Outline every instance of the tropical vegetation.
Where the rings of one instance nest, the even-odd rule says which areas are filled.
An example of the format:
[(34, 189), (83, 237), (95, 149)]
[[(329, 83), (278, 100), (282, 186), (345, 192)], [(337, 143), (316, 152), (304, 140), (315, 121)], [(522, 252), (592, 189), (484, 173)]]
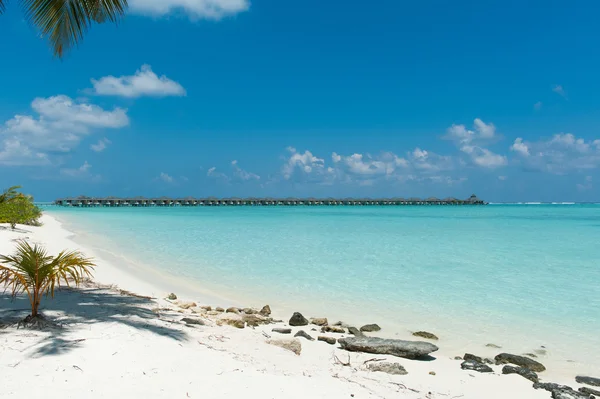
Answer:
[(91, 273), (95, 265), (91, 258), (87, 258), (77, 251), (62, 251), (56, 256), (50, 256), (43, 247), (36, 244), (32, 246), (26, 241), (22, 240), (17, 243), (16, 252), (12, 255), (0, 255), (0, 285), (4, 285), (11, 293), (13, 297), (23, 293), (27, 294), (31, 307), (31, 314), (23, 321), (28, 325), (39, 325), (43, 318), (39, 311), (41, 300), (44, 295), (54, 297), (55, 289), (64, 284), (68, 286), (73, 285), (77, 286), (87, 277), (91, 277)]
[[(116, 23), (120, 20), (127, 8), (127, 0), (19, 0), (25, 12), (26, 17), (40, 32), (41, 36), (48, 39), (53, 52), (56, 57), (62, 58), (66, 51), (80, 43), (84, 35), (92, 24), (109, 22)], [(0, 15), (4, 12), (9, 0), (0, 0)]]
[(19, 186), (13, 186), (3, 192), (0, 196), (0, 223), (9, 223), (14, 231), (17, 224), (32, 225), (40, 225), (39, 219), (42, 213), (41, 209), (34, 204), (33, 196), (26, 195), (18, 191)]

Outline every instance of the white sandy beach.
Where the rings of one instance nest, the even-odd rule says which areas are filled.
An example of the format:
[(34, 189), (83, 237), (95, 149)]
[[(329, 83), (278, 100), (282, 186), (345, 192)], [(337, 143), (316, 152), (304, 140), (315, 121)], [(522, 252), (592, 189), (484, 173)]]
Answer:
[[(291, 314), (281, 314), (276, 303), (270, 303), (274, 318), (284, 320), (279, 323), (241, 329), (215, 323), (216, 317), (202, 313), (198, 308), (182, 309), (176, 302), (164, 299), (169, 293), (165, 287), (143, 281), (115, 264), (99, 258), (93, 252), (76, 244), (54, 218), (44, 214), (42, 227), (19, 226), (28, 232), (14, 232), (5, 228), (0, 231), (0, 254), (12, 253), (16, 240), (26, 238), (32, 242), (41, 243), (53, 254), (63, 249), (78, 249), (96, 258), (95, 282), (78, 289), (60, 291), (54, 300), (43, 299), (41, 312), (65, 325), (61, 329), (41, 332), (16, 328), (13, 324), (0, 329), (0, 371), (3, 397), (117, 398), (126, 397), (162, 398), (227, 398), (242, 395), (248, 398), (386, 398), (396, 397), (417, 398), (550, 398), (550, 392), (532, 389), (532, 383), (519, 375), (501, 375), (501, 366), (491, 365), (495, 372), (486, 374), (462, 370), (459, 361), (453, 358), (464, 353), (445, 353), (442, 341), (434, 343), (440, 347), (431, 361), (410, 360), (391, 356), (347, 352), (335, 345), (298, 338), (302, 346), (300, 355), (267, 343), (267, 335), (274, 339), (293, 339), (293, 334), (302, 329), (313, 336), (326, 335), (338, 338), (343, 335), (310, 331), (318, 326), (292, 327), (292, 336), (271, 332), (274, 327), (286, 327)], [(24, 317), (29, 309), (26, 298), (12, 302), (7, 294), (0, 296), (0, 322), (6, 324)], [(366, 370), (365, 361), (375, 358), (400, 363), (408, 371), (408, 375), (394, 375)], [(540, 380), (578, 387), (572, 375), (569, 379), (557, 369), (540, 373)], [(207, 303), (208, 298), (179, 298), (180, 301), (193, 301), (198, 305), (229, 306), (225, 303)], [(202, 320), (205, 325), (189, 326), (180, 320), (185, 317)], [(489, 348), (470, 348), (469, 352), (488, 357)], [(308, 317), (327, 317), (333, 322), (336, 314), (320, 315), (304, 314)], [(260, 309), (264, 304), (240, 304)], [(147, 300), (129, 293), (153, 297)]]

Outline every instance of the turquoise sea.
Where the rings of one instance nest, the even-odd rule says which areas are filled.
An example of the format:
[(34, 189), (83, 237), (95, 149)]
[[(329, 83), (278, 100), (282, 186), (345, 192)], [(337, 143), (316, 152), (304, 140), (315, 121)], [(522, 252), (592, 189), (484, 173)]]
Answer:
[(590, 370), (600, 366), (600, 240), (600, 205), (495, 205), (472, 207), (262, 207), (136, 208), (46, 208), (48, 213), (58, 218), (85, 243), (115, 254), (124, 254), (128, 262), (155, 270), (179, 280), (189, 288), (224, 293), (244, 306), (269, 304), (286, 310), (300, 310), (308, 315), (341, 318), (355, 323), (378, 322), (389, 335), (407, 336), (410, 331), (426, 329), (441, 335), (440, 347), (444, 343), (456, 349), (493, 342), (516, 351), (529, 352), (543, 345), (550, 355)]

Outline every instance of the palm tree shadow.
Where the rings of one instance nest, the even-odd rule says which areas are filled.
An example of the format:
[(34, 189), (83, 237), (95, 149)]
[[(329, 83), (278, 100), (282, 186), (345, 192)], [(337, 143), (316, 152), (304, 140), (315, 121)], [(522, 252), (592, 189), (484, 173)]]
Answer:
[[(42, 302), (41, 311), (48, 322), (47, 328), (43, 330), (46, 336), (32, 346), (32, 357), (64, 354), (74, 350), (81, 345), (85, 339), (76, 339), (72, 338), (78, 330), (97, 323), (119, 323), (140, 331), (147, 332), (178, 341), (185, 341), (189, 336), (182, 330), (183, 326), (177, 323), (168, 323), (151, 309), (158, 305), (151, 299), (100, 288), (95, 289), (63, 289), (55, 293), (54, 299), (44, 298)], [(0, 333), (6, 333), (8, 329), (6, 325), (15, 325), (30, 313), (28, 298), (20, 297), (13, 301), (9, 296), (2, 294), (0, 298), (0, 323), (6, 326)]]

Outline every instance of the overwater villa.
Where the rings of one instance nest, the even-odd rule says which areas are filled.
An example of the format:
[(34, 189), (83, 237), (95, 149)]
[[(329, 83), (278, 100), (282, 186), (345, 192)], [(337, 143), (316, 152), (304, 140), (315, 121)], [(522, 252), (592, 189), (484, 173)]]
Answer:
[(112, 197), (100, 198), (81, 196), (74, 198), (61, 198), (54, 201), (54, 205), (63, 206), (88, 207), (136, 207), (209, 206), (412, 206), (445, 205), (449, 206), (468, 205), (485, 205), (488, 204), (473, 194), (469, 198), (462, 200), (454, 198), (439, 199), (432, 197), (426, 199), (414, 198), (405, 199), (401, 198), (374, 199), (366, 198), (357, 199), (353, 198), (338, 199), (332, 198), (321, 199), (315, 198), (302, 199), (298, 198), (216, 198), (212, 197), (204, 198), (169, 198), (165, 197), (155, 198), (136, 197), (132, 198), (120, 198)]

